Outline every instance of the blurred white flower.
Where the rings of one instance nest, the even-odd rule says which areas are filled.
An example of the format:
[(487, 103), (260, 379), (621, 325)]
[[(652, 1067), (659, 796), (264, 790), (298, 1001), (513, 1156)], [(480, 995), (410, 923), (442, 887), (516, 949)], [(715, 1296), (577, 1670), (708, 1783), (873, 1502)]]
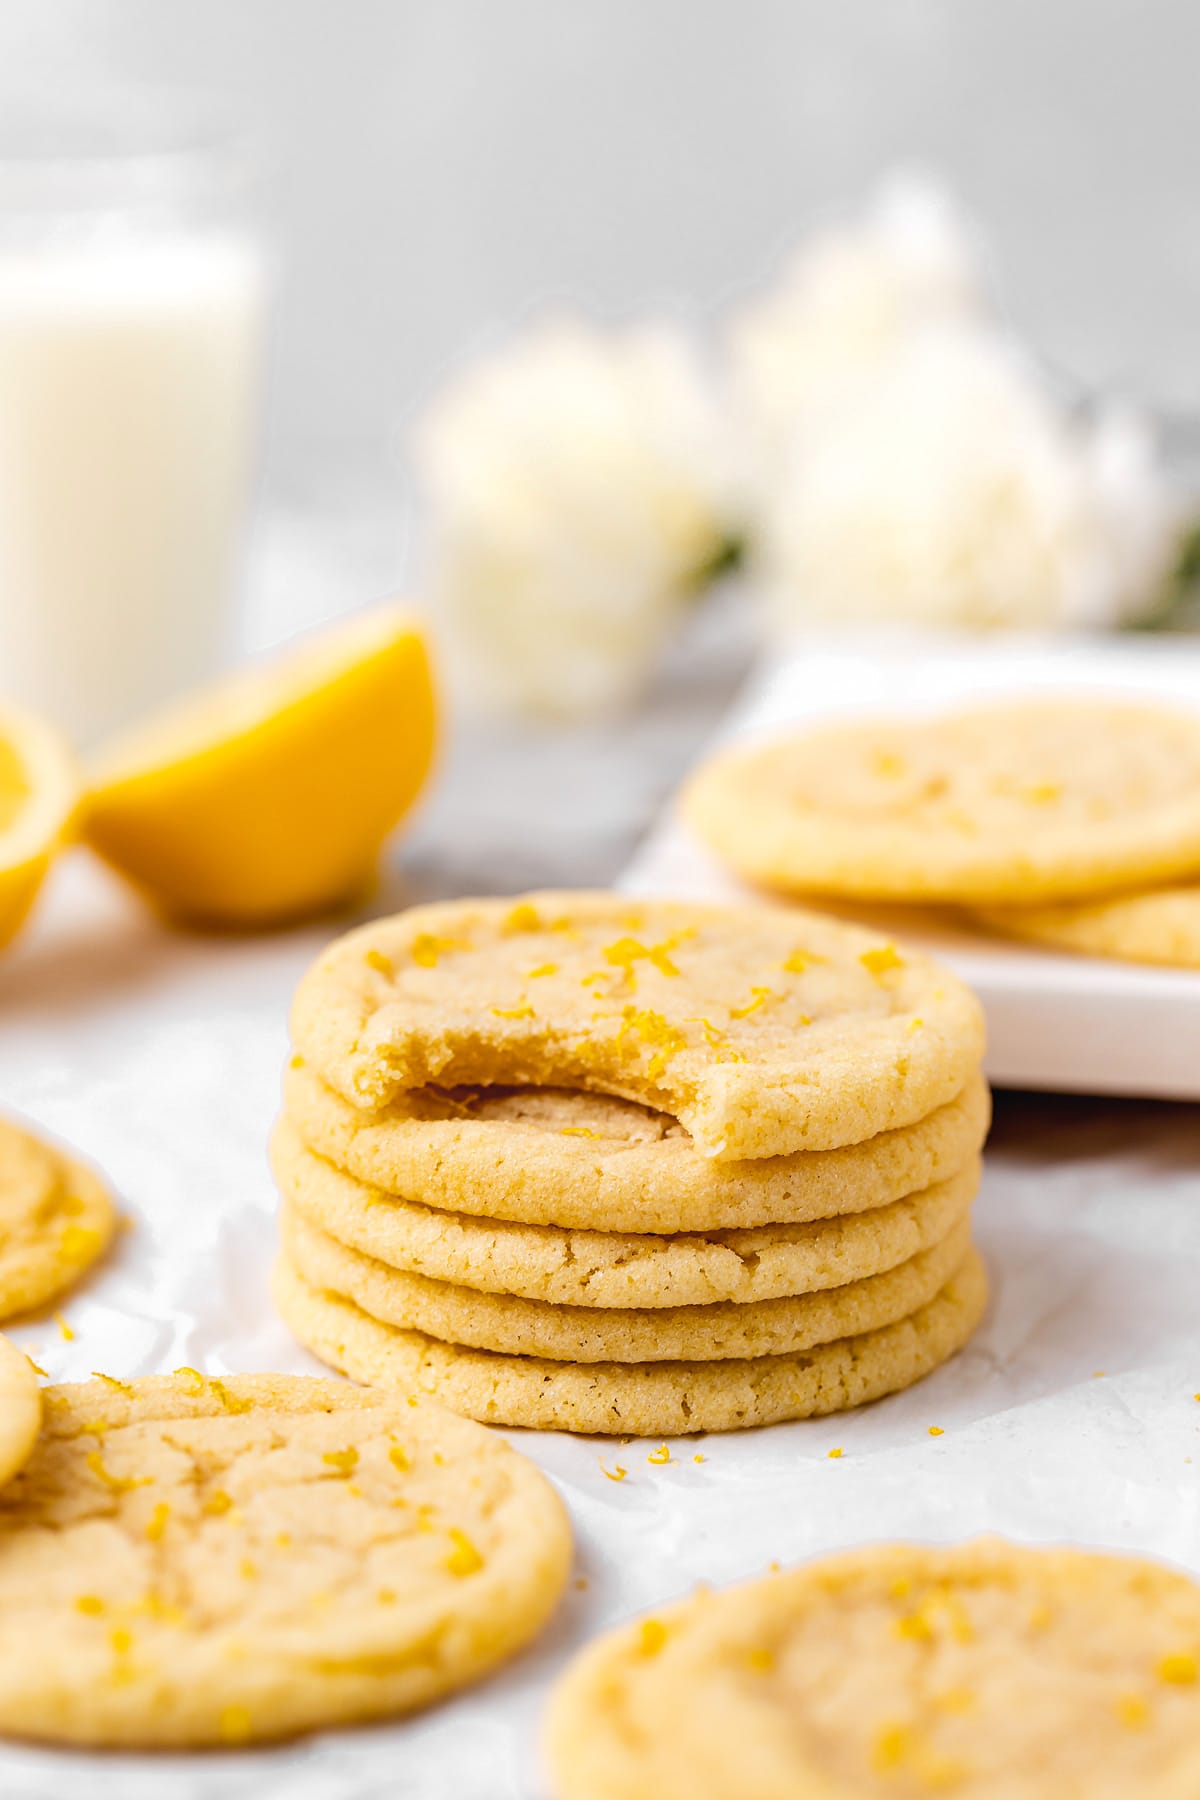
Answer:
[(945, 191), (929, 178), (898, 174), (885, 182), (862, 220), (822, 229), (796, 254), (776, 287), (735, 316), (728, 331), (728, 351), (735, 408), (754, 460), (768, 469), (790, 449), (797, 435), (821, 429), (828, 414), (855, 400), (877, 377), (881, 368), (912, 335), (933, 325), (961, 323), (982, 316), (984, 306), (972, 238)]
[(1149, 604), (1173, 554), (1176, 522), (1147, 437), (1133, 419), (1110, 415), (1091, 423), (1067, 417), (1005, 340), (985, 330), (944, 326), (917, 334), (882, 365), (868, 394), (830, 418), (816, 437), (801, 436), (762, 509), (759, 550), (764, 589), (775, 624), (884, 620), (930, 626), (1053, 628), (1117, 623)]
[(581, 323), (560, 321), (535, 328), (511, 346), (473, 365), (439, 395), (417, 431), (414, 450), (429, 505), (429, 587), (480, 697), (503, 706), (565, 717), (600, 712), (626, 701), (646, 677), (696, 583), (720, 552), (728, 530), (731, 488), (720, 419), (689, 340), (666, 326), (608, 335)]

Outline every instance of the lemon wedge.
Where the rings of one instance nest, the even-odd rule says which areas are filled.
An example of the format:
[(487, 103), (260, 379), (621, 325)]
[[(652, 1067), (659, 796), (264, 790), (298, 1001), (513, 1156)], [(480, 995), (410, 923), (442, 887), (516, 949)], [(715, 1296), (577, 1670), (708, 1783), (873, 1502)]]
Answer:
[(167, 913), (217, 925), (252, 927), (284, 922), (330, 908), (352, 897), (370, 883), (384, 840), (411, 806), (429, 771), (435, 738), (436, 700), (424, 635), (410, 612), (389, 606), (373, 610), (298, 644), (271, 661), (238, 671), (214, 688), (182, 701), (104, 753), (96, 766), (83, 820), (84, 837), (99, 854)]
[(0, 710), (0, 946), (7, 944), (16, 933), (32, 907), (52, 859), (69, 834), (80, 799), (80, 777), (70, 749), (50, 726), (30, 715), (5, 708)]

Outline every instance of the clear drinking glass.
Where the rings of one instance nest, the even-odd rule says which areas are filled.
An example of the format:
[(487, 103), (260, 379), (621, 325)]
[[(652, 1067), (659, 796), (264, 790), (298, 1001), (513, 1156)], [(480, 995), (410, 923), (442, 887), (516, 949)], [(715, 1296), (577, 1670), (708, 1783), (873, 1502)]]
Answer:
[(258, 216), (262, 161), (245, 136), (190, 100), (120, 96), (78, 104), (21, 102), (0, 108), (0, 695), (53, 717), (76, 743), (85, 747), (216, 668), (225, 655), (254, 459), (268, 263)]

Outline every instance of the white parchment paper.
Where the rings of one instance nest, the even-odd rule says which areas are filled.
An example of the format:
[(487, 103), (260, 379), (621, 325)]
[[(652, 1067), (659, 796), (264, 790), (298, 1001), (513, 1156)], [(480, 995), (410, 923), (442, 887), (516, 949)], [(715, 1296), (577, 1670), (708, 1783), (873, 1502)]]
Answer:
[[(543, 1800), (537, 1729), (549, 1685), (568, 1654), (599, 1628), (705, 1581), (725, 1583), (828, 1548), (887, 1535), (951, 1538), (988, 1528), (1032, 1539), (1073, 1539), (1140, 1549), (1200, 1568), (1200, 1260), (1200, 1114), (1190, 1107), (1040, 1098), (1003, 1105), (979, 1209), (979, 1231), (995, 1285), (988, 1320), (968, 1350), (914, 1391), (841, 1418), (670, 1444), (669, 1464), (649, 1464), (650, 1445), (508, 1432), (559, 1486), (576, 1525), (579, 1580), (543, 1641), (492, 1681), (412, 1721), (259, 1752), (185, 1757), (86, 1756), (0, 1746), (0, 1796), (15, 1800), (339, 1800)], [(66, 1342), (51, 1321), (24, 1325), (14, 1334), (58, 1380), (86, 1377), (93, 1368), (124, 1377), (190, 1364), (214, 1372), (317, 1369), (273, 1318), (267, 1292), (276, 1208), (263, 1151), (276, 1100), (289, 994), (322, 933), (243, 941), (181, 937), (159, 926), (82, 860), (63, 872), (42, 918), (0, 967), (0, 1101), (68, 1140), (107, 1171), (134, 1223), (107, 1263), (64, 1307), (76, 1338)], [(604, 1476), (618, 1461), (629, 1472), (619, 1483)]]

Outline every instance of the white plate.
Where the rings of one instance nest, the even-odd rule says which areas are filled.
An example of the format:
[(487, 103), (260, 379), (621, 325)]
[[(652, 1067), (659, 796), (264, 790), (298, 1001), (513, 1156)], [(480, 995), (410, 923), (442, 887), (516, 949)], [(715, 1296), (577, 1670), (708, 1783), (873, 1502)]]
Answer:
[[(883, 909), (854, 909), (853, 917), (866, 917), (938, 954), (976, 989), (986, 1009), (989, 1029), (988, 1074), (1000, 1086), (1200, 1100), (1200, 972), (1168, 970), (1055, 953), (982, 936), (956, 922)], [(718, 741), (767, 736), (790, 724), (855, 713), (912, 712), (968, 702), (972, 695), (1064, 689), (1153, 695), (1200, 710), (1200, 647), (1188, 639), (1023, 640), (1000, 642), (874, 636), (871, 647), (824, 639), (796, 649), (754, 676)], [(626, 891), (710, 899), (759, 898), (723, 869), (670, 812), (656, 827), (621, 880)]]

